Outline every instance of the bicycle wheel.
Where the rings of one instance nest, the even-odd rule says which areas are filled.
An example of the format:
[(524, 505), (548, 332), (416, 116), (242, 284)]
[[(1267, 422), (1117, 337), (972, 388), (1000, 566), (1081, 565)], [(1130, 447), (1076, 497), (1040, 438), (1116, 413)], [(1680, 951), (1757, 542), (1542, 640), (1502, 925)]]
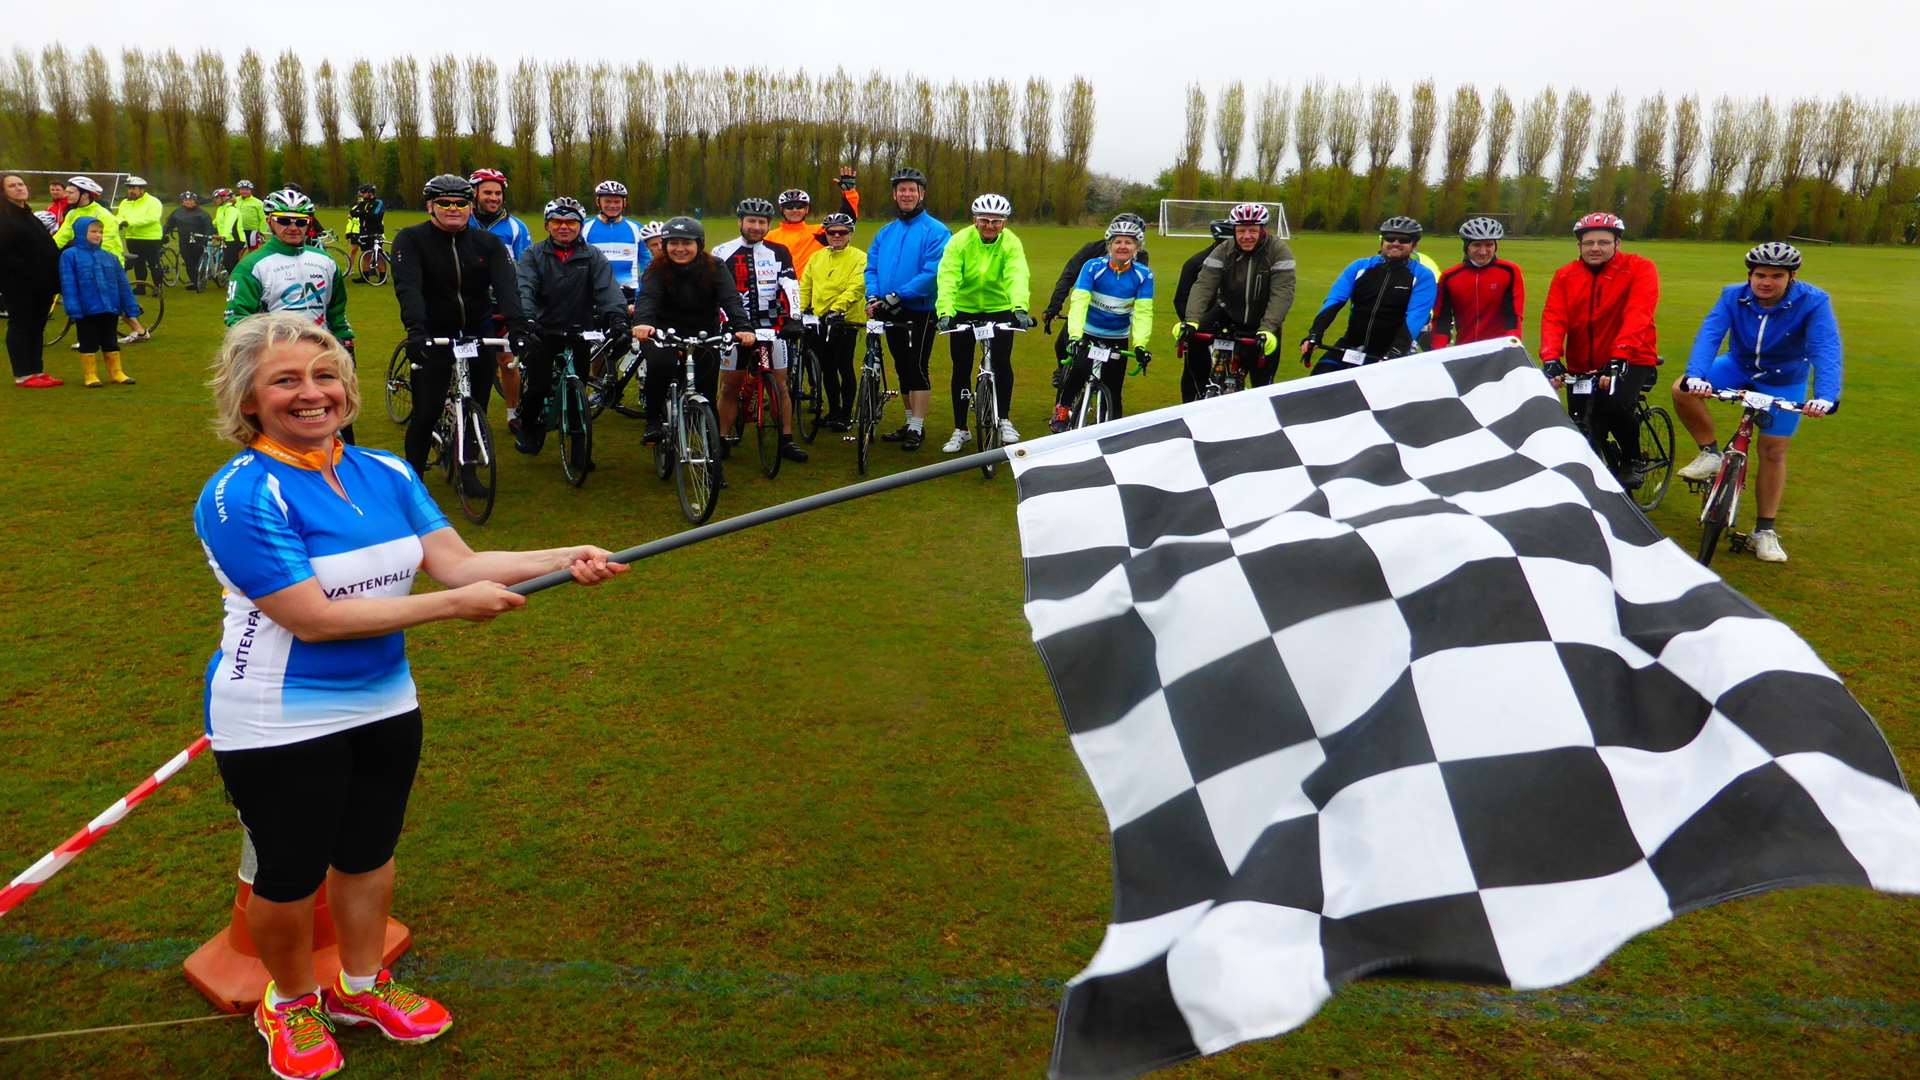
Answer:
[(703, 401), (693, 400), (681, 411), (679, 429), (672, 435), (681, 455), (676, 474), (677, 493), (683, 514), (691, 524), (698, 525), (706, 522), (713, 514), (719, 493), (719, 463), (717, 456), (720, 439), (719, 425), (711, 406)]
[(47, 325), (47, 330), (42, 342), (45, 347), (51, 347), (59, 343), (72, 328), (73, 324), (63, 306), (61, 297), (55, 296)]
[(855, 407), (857, 466), (858, 473), (863, 476), (868, 472), (869, 458), (879, 419), (880, 408), (877, 382), (868, 374), (863, 372), (858, 383)]
[[(454, 485), (464, 514), (475, 524), (484, 524), (493, 509), (497, 487), (497, 461), (489, 422), (474, 400), (468, 397), (463, 404), (467, 430), (460, 448), (462, 460)], [(483, 492), (475, 494), (468, 492), (464, 474), (467, 466), (471, 466)]]
[(1739, 477), (1744, 464), (1737, 453), (1729, 453), (1724, 456), (1721, 467), (1706, 497), (1706, 505), (1702, 517), (1702, 534), (1698, 560), (1704, 565), (1710, 564), (1722, 533), (1732, 525), (1737, 504)]
[(394, 424), (404, 425), (409, 419), (414, 407), (411, 389), (411, 359), (404, 341), (395, 347), (387, 367), (384, 389), (386, 413)]
[[(999, 418), (997, 412), (997, 401), (992, 375), (987, 371), (982, 371), (977, 377), (973, 392), (973, 406), (975, 445), (981, 451), (995, 450), (1000, 446)], [(981, 470), (984, 478), (990, 479), (994, 477), (998, 462), (994, 460), (982, 465)]]
[(342, 275), (346, 274), (350, 270), (352, 263), (351, 253), (337, 244), (328, 244), (323, 246), (322, 250), (331, 258)]
[(363, 278), (369, 285), (380, 286), (387, 284), (390, 270), (389, 260), (384, 247), (377, 247), (365, 254), (363, 261)]
[(754, 374), (755, 383), (753, 414), (757, 450), (762, 474), (769, 479), (776, 478), (782, 462), (779, 445), (780, 427), (776, 391), (770, 373), (762, 371)]
[(453, 432), (452, 419), (452, 408), (444, 408), (433, 430), (427, 458), (428, 472), (438, 468), (448, 480), (452, 478), (452, 458), (451, 449)]
[(134, 296), (143, 310), (141, 316), (142, 324), (149, 333), (156, 331), (164, 317), (165, 307), (165, 289), (158, 281), (132, 281), (130, 285)]
[(164, 249), (159, 261), (161, 278), (165, 286), (178, 287), (185, 281), (186, 275), (183, 263), (177, 249), (169, 247)]
[(591, 465), (592, 431), (592, 417), (588, 411), (583, 383), (577, 378), (569, 376), (562, 381), (559, 431), (561, 436), (560, 444), (563, 473), (568, 482), (575, 487), (583, 485)]
[(809, 444), (814, 442), (818, 432), (823, 412), (823, 377), (817, 353), (810, 347), (803, 350), (802, 362), (790, 373), (794, 394), (794, 432)]
[(1077, 399), (1074, 411), (1074, 424), (1076, 429), (1103, 423), (1111, 418), (1111, 407), (1107, 387), (1099, 380), (1089, 377)]
[(1641, 467), (1646, 471), (1636, 501), (1643, 511), (1650, 512), (1658, 507), (1669, 489), (1674, 469), (1675, 439), (1672, 417), (1663, 407), (1653, 407), (1643, 411), (1641, 416), (1642, 436), (1642, 454)]

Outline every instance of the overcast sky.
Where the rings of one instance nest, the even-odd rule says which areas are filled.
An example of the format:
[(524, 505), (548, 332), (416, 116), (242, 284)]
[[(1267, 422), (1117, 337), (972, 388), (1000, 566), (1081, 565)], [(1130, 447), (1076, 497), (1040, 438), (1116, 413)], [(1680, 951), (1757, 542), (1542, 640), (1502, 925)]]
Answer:
[(272, 5), (210, 8), (207, 15), (181, 15), (164, 5), (111, 1), (91, 6), (78, 22), (67, 4), (20, 4), (5, 18), (11, 41), (35, 48), (58, 39), (74, 50), (95, 43), (115, 55), (123, 46), (190, 51), (213, 43), (233, 59), (248, 45), (270, 55), (296, 44), (310, 64), (400, 54), (485, 53), (507, 69), (522, 56), (715, 67), (760, 65), (825, 73), (840, 64), (857, 76), (872, 68), (941, 80), (1048, 76), (1057, 86), (1079, 73), (1095, 86), (1097, 117), (1091, 164), (1095, 170), (1146, 180), (1173, 160), (1182, 133), (1184, 84), (1198, 80), (1211, 98), (1222, 84), (1243, 78), (1252, 94), (1267, 79), (1293, 88), (1319, 75), (1337, 82), (1389, 80), (1401, 92), (1421, 78), (1434, 77), (1443, 101), (1454, 85), (1472, 81), (1486, 94), (1498, 83), (1519, 100), (1547, 85), (1580, 87), (1600, 98), (1617, 87), (1630, 99), (1659, 90), (1702, 95), (1838, 95), (1920, 100), (1920, 68), (1912, 54), (1920, 17), (1910, 5), (1874, 0), (1617, 0), (1603, 5), (1481, 0), (1455, 4), (1372, 0), (1359, 3), (1203, 2), (976, 0), (930, 4), (901, 0), (847, 6), (804, 2), (572, 4), (553, 11), (521, 0), (467, 0), (445, 9), (378, 0), (338, 0), (294, 6), (300, 17), (282, 20)]

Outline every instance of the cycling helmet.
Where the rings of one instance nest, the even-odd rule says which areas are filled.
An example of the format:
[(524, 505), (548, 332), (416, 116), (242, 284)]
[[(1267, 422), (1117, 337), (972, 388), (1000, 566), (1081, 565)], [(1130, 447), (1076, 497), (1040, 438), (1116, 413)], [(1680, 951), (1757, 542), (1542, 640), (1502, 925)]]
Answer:
[(143, 177), (136, 175), (129, 175), (124, 184), (128, 187), (140, 187), (144, 188), (149, 186), (148, 181)]
[(775, 210), (774, 204), (764, 198), (753, 196), (749, 196), (739, 201), (735, 207), (736, 218), (742, 218), (748, 216), (758, 216), (770, 218), (774, 216)]
[(231, 190), (223, 187), (215, 189), (209, 196), (214, 199), (227, 198), (233, 194)]
[(250, 191), (254, 189), (254, 185), (252, 181), (247, 179), (242, 179), (235, 184), (235, 189), (238, 190)]
[(57, 231), (60, 223), (49, 211), (34, 211), (34, 216), (46, 229), (50, 234)]
[(640, 241), (644, 242), (650, 239), (662, 237), (664, 226), (663, 222), (656, 220), (646, 222), (640, 228), (638, 234)]
[(427, 181), (423, 189), (424, 198), (431, 200), (437, 198), (462, 198), (470, 200), (475, 196), (472, 183), (465, 178), (456, 174), (440, 174)]
[(282, 190), (289, 190), (298, 193), (304, 194), (304, 189), (300, 184), (290, 181), (284, 181)]
[(972, 203), (970, 209), (972, 215), (978, 217), (983, 216), (1004, 218), (1010, 216), (1013, 208), (1010, 201), (1003, 195), (988, 193), (978, 196)]
[(285, 188), (267, 195), (262, 206), (266, 215), (282, 214), (297, 214), (311, 217), (314, 212), (314, 205), (311, 199), (304, 194), (292, 188)]
[(371, 183), (366, 183), (359, 186), (357, 190), (357, 194), (368, 195), (377, 194), (377, 186)]
[(808, 193), (799, 189), (787, 189), (779, 194), (777, 198), (778, 205), (782, 209), (797, 207), (810, 207), (811, 201)]
[(914, 182), (924, 187), (928, 186), (928, 177), (920, 170), (907, 165), (896, 170), (890, 178), (890, 186), (896, 186), (901, 183), (908, 182)]
[(1617, 237), (1623, 235), (1626, 230), (1626, 225), (1620, 217), (1606, 211), (1595, 211), (1582, 217), (1574, 224), (1573, 233), (1577, 237), (1587, 231), (1602, 229), (1614, 232)]
[(691, 240), (704, 245), (705, 237), (704, 228), (697, 219), (686, 216), (676, 216), (666, 221), (663, 226), (662, 235), (664, 240), (682, 239)]
[(197, 201), (201, 198), (197, 193), (190, 190), (180, 192), (177, 198), (182, 202), (190, 199)]
[(1270, 220), (1270, 212), (1266, 206), (1258, 203), (1242, 203), (1233, 207), (1228, 216), (1228, 221), (1235, 226), (1244, 225), (1255, 225), (1266, 226)]
[(584, 224), (588, 212), (579, 201), (569, 196), (559, 196), (545, 204), (542, 220), (569, 219)]
[(1800, 250), (1784, 242), (1774, 241), (1760, 244), (1749, 250), (1745, 256), (1745, 265), (1750, 270), (1760, 267), (1775, 267), (1797, 272), (1802, 264), (1802, 256)]
[(1210, 223), (1209, 228), (1211, 237), (1216, 241), (1222, 241), (1232, 236), (1234, 227), (1234, 223), (1227, 219), (1219, 219)]
[(1138, 241), (1143, 241), (1145, 236), (1145, 230), (1142, 224), (1132, 215), (1122, 215), (1114, 217), (1107, 228), (1104, 236), (1108, 241), (1121, 236), (1130, 237)]
[(477, 187), (480, 183), (490, 181), (499, 183), (504, 190), (509, 185), (504, 173), (498, 170), (489, 168), (477, 168), (468, 177), (469, 182)]
[(1416, 219), (1403, 215), (1396, 215), (1381, 222), (1377, 231), (1381, 234), (1402, 234), (1411, 235), (1417, 238), (1423, 233), (1423, 226)]
[(1131, 211), (1123, 211), (1115, 215), (1115, 220), (1126, 220), (1138, 224), (1144, 231), (1147, 227), (1147, 223), (1145, 218), (1139, 214)]
[[(102, 186), (88, 176), (74, 176), (67, 179), (67, 184), (85, 192), (98, 196), (104, 194)], [(247, 186), (243, 181), (243, 186)]]
[(602, 180), (594, 189), (595, 197), (609, 196), (626, 197), (630, 194), (625, 185), (617, 180)]
[(836, 212), (827, 215), (822, 222), (822, 230), (838, 228), (853, 229), (856, 223), (852, 215), (842, 212)]
[(1458, 235), (1465, 241), (1496, 241), (1504, 238), (1504, 225), (1495, 219), (1485, 216), (1468, 219), (1459, 226)]

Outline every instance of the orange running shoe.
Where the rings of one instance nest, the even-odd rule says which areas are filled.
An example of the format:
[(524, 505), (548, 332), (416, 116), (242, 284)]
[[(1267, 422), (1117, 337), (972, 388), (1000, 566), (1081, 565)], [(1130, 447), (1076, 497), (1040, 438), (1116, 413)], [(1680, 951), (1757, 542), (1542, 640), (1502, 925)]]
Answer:
[(346, 989), (343, 974), (323, 991), (324, 1011), (334, 1023), (353, 1026), (372, 1024), (391, 1040), (414, 1043), (432, 1040), (449, 1029), (453, 1021), (448, 1011), (437, 1002), (394, 981), (389, 970), (382, 968), (373, 987), (357, 994)]
[(332, 1026), (322, 1013), (320, 994), (308, 993), (276, 1009), (268, 1005), (275, 992), (271, 981), (253, 1015), (254, 1025), (268, 1046), (268, 1064), (271, 1071), (284, 1080), (320, 1080), (340, 1072), (345, 1066), (345, 1060), (333, 1037)]

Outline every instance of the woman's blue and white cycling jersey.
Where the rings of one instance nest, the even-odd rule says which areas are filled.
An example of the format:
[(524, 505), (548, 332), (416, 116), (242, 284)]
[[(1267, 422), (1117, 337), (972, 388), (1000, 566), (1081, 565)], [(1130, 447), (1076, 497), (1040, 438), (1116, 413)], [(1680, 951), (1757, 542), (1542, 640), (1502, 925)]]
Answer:
[(640, 223), (625, 217), (616, 222), (609, 222), (597, 215), (588, 219), (580, 237), (602, 251), (612, 266), (615, 282), (630, 294), (637, 291), (639, 278), (651, 261), (652, 253), (640, 236)]
[(267, 617), (250, 598), (266, 596), (315, 577), (329, 598), (407, 596), (423, 557), (422, 537), (449, 524), (408, 464), (388, 452), (346, 446), (334, 469), (351, 502), (330, 489), (322, 472), (293, 454), (263, 441), (235, 456), (207, 482), (195, 507), (194, 526), (223, 592), (224, 622), (221, 645), (205, 669), (205, 728), (216, 751), (247, 749), (301, 742), (407, 712), (418, 706), (401, 632), (355, 640), (306, 643)]

